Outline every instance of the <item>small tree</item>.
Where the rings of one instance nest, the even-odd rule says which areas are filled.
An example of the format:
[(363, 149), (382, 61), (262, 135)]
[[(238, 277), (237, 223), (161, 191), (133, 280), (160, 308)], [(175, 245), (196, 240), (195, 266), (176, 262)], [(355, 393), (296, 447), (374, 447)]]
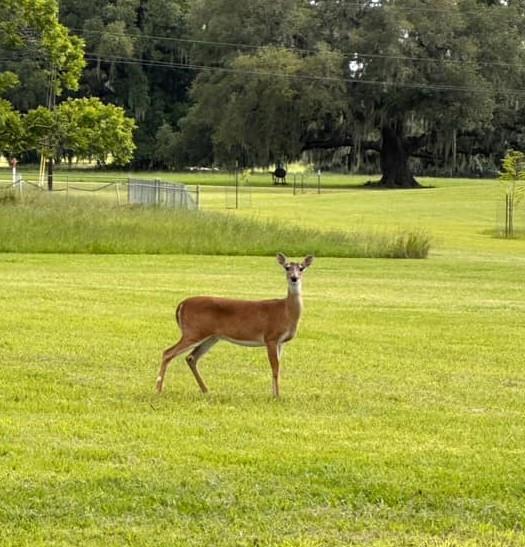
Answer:
[(500, 179), (505, 185), (505, 238), (512, 238), (514, 235), (514, 214), (515, 208), (525, 195), (525, 187), (523, 183), (525, 180), (525, 154), (519, 151), (509, 150), (503, 161), (503, 168), (500, 174)]
[(84, 98), (80, 99), (70, 99), (62, 103), (53, 111), (42, 106), (30, 111), (24, 118), (26, 133), (32, 137), (26, 148), (40, 150), (48, 160), (48, 187), (52, 190), (52, 163), (54, 158), (75, 156), (79, 159), (87, 159), (94, 160), (104, 166), (110, 158), (117, 165), (127, 164), (132, 158), (134, 149), (133, 132), (136, 126), (134, 119), (126, 117), (123, 108), (110, 104), (104, 104), (97, 98)]

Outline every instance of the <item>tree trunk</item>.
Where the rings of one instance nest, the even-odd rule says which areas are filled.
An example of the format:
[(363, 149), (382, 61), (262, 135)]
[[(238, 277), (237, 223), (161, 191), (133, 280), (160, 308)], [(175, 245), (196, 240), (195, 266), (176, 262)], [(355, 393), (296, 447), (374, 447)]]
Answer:
[(380, 157), (381, 161), (382, 178), (379, 183), (379, 186), (391, 188), (413, 188), (420, 187), (419, 183), (415, 180), (410, 170), (408, 163), (409, 155), (406, 144), (403, 138), (403, 130), (401, 121), (394, 124), (382, 126), (382, 144)]

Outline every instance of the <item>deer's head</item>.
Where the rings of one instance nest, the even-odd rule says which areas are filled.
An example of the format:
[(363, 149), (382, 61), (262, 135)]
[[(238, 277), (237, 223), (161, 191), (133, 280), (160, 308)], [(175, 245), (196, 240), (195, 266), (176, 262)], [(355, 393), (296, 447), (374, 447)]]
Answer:
[(282, 266), (286, 273), (289, 288), (292, 293), (300, 293), (301, 289), (302, 279), (304, 271), (313, 263), (314, 257), (310, 255), (305, 257), (303, 261), (299, 263), (290, 261), (283, 253), (277, 253), (277, 262)]

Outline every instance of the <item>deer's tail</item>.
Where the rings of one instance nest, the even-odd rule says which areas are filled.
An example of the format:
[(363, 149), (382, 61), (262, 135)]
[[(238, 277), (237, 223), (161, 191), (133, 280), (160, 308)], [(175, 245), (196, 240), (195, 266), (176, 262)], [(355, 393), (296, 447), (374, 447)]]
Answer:
[(182, 327), (181, 323), (182, 321), (182, 310), (184, 302), (180, 302), (176, 309), (176, 315), (175, 313), (177, 323), (179, 327)]

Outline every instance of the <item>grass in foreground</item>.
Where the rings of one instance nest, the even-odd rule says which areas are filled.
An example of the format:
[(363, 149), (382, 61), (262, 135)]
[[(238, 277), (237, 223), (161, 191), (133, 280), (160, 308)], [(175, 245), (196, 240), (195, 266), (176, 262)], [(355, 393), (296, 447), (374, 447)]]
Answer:
[(261, 220), (209, 212), (193, 212), (163, 209), (116, 207), (97, 199), (83, 198), (65, 200), (63, 195), (35, 194), (22, 203), (7, 199), (0, 206), (0, 252), (131, 254), (198, 254), (221, 255), (271, 255), (284, 248), (291, 254), (314, 254), (318, 256), (351, 257), (421, 258), (427, 257), (430, 246), (430, 237), (421, 230), (384, 232), (367, 230), (355, 231), (322, 231), (312, 228), (302, 228), (273, 219)]
[(285, 293), (285, 281), (274, 259), (253, 257), (4, 255), (0, 257), (0, 359), (2, 370), (0, 473), (0, 544), (5, 545), (289, 545), (524, 545), (525, 372), (523, 368), (524, 260), (435, 258), (424, 261), (318, 259), (305, 278), (305, 314), (297, 339), (287, 346), (283, 359), (282, 401), (271, 400), (271, 373), (263, 350), (220, 345), (203, 360), (201, 370), (212, 392), (204, 398), (181, 359), (171, 365), (165, 394), (159, 398), (152, 392), (162, 349), (177, 340), (174, 307), (183, 296), (200, 293), (263, 299)]

